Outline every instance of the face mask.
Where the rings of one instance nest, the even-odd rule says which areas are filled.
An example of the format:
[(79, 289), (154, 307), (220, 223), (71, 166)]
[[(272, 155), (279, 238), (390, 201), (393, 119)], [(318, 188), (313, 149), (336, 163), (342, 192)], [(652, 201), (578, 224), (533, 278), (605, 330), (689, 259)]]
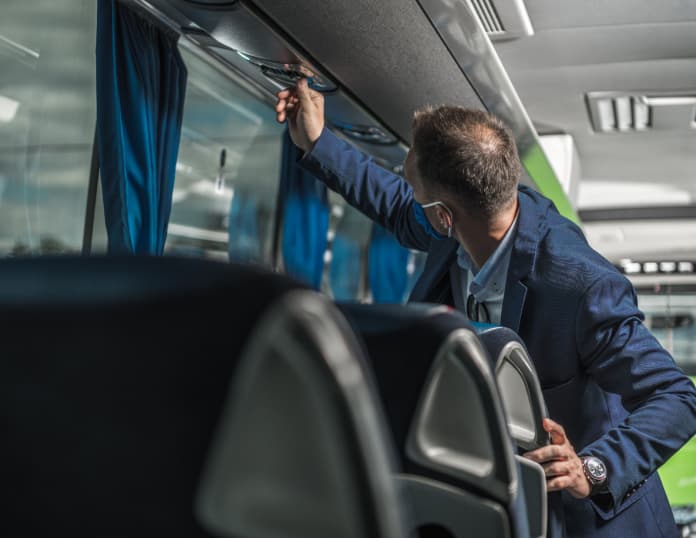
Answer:
[(429, 221), (425, 213), (424, 208), (431, 207), (437, 205), (442, 205), (445, 210), (451, 215), (451, 213), (447, 207), (440, 202), (434, 202), (426, 205), (422, 205), (414, 201), (413, 206), (414, 215), (416, 220), (423, 228), (428, 235), (435, 239), (440, 240), (446, 239), (451, 236), (452, 230), (451, 225), (448, 229), (448, 235), (446, 236), (436, 231)]

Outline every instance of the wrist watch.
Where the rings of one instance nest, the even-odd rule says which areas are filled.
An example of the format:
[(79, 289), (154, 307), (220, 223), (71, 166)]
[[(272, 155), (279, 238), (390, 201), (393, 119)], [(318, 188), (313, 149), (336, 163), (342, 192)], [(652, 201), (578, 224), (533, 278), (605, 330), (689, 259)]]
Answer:
[(586, 478), (590, 484), (591, 488), (589, 495), (590, 497), (608, 491), (607, 484), (607, 470), (605, 465), (599, 458), (592, 456), (581, 457), (583, 471)]

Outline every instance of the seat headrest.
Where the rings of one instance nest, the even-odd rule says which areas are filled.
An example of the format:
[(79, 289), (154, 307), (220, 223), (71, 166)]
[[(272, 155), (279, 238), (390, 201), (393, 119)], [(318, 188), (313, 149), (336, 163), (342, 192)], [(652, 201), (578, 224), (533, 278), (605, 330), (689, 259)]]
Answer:
[(541, 387), (534, 365), (521, 338), (509, 328), (488, 326), (486, 327), (477, 327), (477, 334), (487, 349), (494, 362), (496, 377), (502, 398), (511, 435), (519, 446), (526, 450), (534, 450), (549, 443), (549, 434), (543, 429), (542, 421), (548, 414)]
[(357, 342), (344, 319), (327, 298), (309, 291), (288, 293), (254, 330), (241, 361), (239, 372), (233, 381), (204, 475), (199, 502), (201, 516), (219, 535), (300, 538), (371, 536), (377, 538), (403, 537), (400, 508), (392, 476), (395, 468), (376, 398), (367, 379)]
[[(509, 489), (516, 487), (514, 463), (501, 404), (487, 353), (478, 340), (468, 319), (459, 312), (440, 305), (422, 304), (412, 305), (364, 305), (344, 304), (341, 309), (363, 340), (376, 381), (395, 444), (406, 472), (468, 487), (475, 484), (506, 503), (512, 494)], [(430, 457), (437, 443), (448, 462)]]
[(69, 258), (0, 260), (0, 316), (3, 328), (3, 359), (0, 363), (0, 421), (3, 425), (3, 441), (0, 447), (0, 480), (3, 484), (0, 535), (45, 536), (59, 534), (75, 536), (134, 535), (209, 536), (193, 517), (193, 497), (207, 447), (242, 349), (258, 319), (289, 291), (303, 289), (299, 283), (266, 271), (204, 260), (161, 258)]

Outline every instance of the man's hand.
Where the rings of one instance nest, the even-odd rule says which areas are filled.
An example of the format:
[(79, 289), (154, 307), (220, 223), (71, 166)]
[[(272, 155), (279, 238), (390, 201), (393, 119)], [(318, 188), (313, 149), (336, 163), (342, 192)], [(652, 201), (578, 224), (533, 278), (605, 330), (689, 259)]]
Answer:
[(287, 118), (291, 138), (298, 147), (306, 152), (310, 152), (314, 144), (321, 134), (324, 126), (324, 97), (319, 93), (309, 88), (306, 79), (300, 79), (294, 88), (286, 89), (277, 93), (277, 102), (275, 108), (277, 115), (277, 121), (282, 124)]
[(525, 457), (542, 465), (545, 471), (548, 491), (557, 491), (565, 489), (576, 498), (583, 498), (589, 495), (591, 487), (583, 471), (581, 460), (568, 440), (562, 426), (549, 419), (544, 419), (543, 425), (545, 430), (551, 434), (551, 444), (533, 451), (524, 454)]

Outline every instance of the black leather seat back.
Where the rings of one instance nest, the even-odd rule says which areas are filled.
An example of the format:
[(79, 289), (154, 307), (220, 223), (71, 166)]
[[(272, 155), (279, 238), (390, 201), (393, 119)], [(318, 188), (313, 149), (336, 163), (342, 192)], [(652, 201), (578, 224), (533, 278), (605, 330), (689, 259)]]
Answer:
[[(187, 536), (213, 536), (197, 519), (194, 511), (201, 474), (241, 355), (260, 320), (273, 311), (289, 293), (311, 293), (296, 281), (258, 269), (190, 259), (132, 257), (124, 258), (67, 258), (6, 260), (0, 261), (0, 317), (4, 347), (0, 364), (0, 420), (3, 440), (0, 446), (0, 536)], [(279, 371), (273, 385), (280, 386), (285, 372)]]
[(393, 461), (373, 387), (368, 382), (360, 349), (345, 320), (327, 298), (312, 292), (292, 292), (276, 304), (257, 326), (242, 357), (239, 371), (232, 384), (202, 485), (199, 506), (202, 519), (223, 536), (311, 538), (403, 537), (401, 509), (392, 478)]
[[(520, 522), (514, 513), (514, 501), (517, 497), (517, 477), (512, 448), (489, 359), (466, 318), (446, 307), (431, 305), (361, 305), (348, 304), (340, 306), (363, 339), (404, 470), (397, 480), (411, 503), (411, 528), (431, 523), (440, 525), (456, 536), (467, 536), (476, 520), (478, 536), (509, 536)], [(442, 510), (445, 505), (459, 509)]]

